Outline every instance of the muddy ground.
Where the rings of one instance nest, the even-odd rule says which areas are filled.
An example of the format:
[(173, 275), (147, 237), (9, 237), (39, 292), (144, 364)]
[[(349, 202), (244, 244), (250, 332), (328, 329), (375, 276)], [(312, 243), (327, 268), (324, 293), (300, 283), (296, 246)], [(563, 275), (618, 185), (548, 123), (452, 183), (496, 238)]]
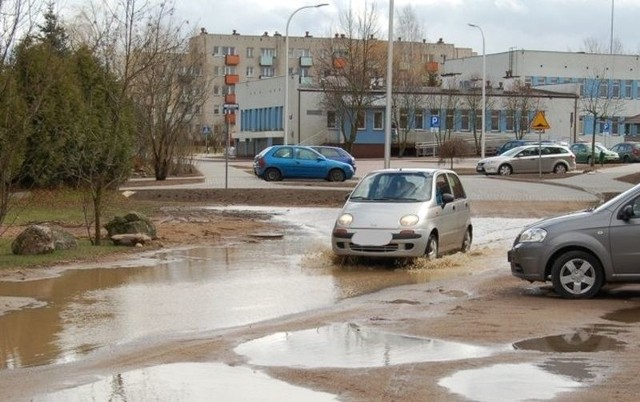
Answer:
[[(295, 385), (338, 395), (341, 399), (357, 401), (388, 401), (467, 400), (438, 384), (439, 380), (464, 370), (485, 368), (500, 364), (531, 364), (549, 366), (558, 359), (576, 362), (576, 371), (584, 370), (583, 386), (555, 395), (554, 400), (567, 401), (640, 400), (640, 381), (637, 376), (640, 361), (635, 350), (640, 343), (637, 319), (619, 323), (606, 318), (608, 314), (640, 307), (640, 287), (608, 288), (593, 300), (571, 301), (559, 299), (548, 286), (523, 282), (510, 276), (504, 247), (475, 248), (466, 256), (444, 257), (450, 261), (432, 269), (455, 270), (462, 275), (423, 284), (398, 287), (344, 301), (333, 307), (246, 326), (222, 330), (193, 339), (166, 340), (114, 350), (79, 363), (25, 370), (5, 370), (0, 372), (0, 393), (11, 400), (64, 384), (67, 379), (93, 375), (107, 375), (137, 368), (176, 362), (207, 361), (238, 365), (246, 365), (245, 359), (232, 351), (240, 343), (279, 332), (288, 332), (347, 322), (383, 331), (431, 339), (442, 339), (480, 346), (510, 345), (523, 340), (557, 336), (567, 339), (579, 338), (576, 343), (601, 340), (600, 335), (606, 334), (606, 341), (623, 347), (594, 351), (587, 348), (570, 352), (516, 350), (487, 357), (356, 369), (329, 369), (259, 368), (271, 376)], [(278, 190), (205, 190), (181, 195), (185, 208), (168, 210), (154, 218), (163, 246), (236, 239), (265, 226), (264, 216), (215, 213), (189, 210), (186, 205), (211, 204), (229, 204), (339, 207), (347, 191), (293, 189), (289, 193)], [(538, 203), (532, 205), (504, 202), (476, 202), (472, 204), (474, 216), (541, 217), (582, 209), (589, 205), (559, 203)], [(176, 201), (181, 199), (177, 193), (140, 191), (134, 197)], [(494, 400), (502, 399), (497, 389)], [(526, 386), (520, 392), (526, 398)]]

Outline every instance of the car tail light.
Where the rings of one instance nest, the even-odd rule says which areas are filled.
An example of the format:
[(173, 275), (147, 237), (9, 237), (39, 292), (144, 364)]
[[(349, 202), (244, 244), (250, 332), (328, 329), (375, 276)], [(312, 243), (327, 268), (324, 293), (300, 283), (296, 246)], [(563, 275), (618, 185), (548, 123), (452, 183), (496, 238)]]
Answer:
[(262, 157), (258, 159), (258, 166), (260, 167), (264, 167), (265, 165), (265, 161), (263, 157)]
[(632, 153), (636, 156), (640, 156), (640, 149), (636, 148), (633, 148)]

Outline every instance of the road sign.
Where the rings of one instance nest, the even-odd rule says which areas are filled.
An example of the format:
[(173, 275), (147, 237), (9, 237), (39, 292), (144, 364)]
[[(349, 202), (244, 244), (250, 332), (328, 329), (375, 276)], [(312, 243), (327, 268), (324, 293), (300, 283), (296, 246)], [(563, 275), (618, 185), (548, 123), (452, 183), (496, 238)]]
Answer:
[(203, 135), (207, 135), (211, 133), (211, 129), (208, 125), (204, 125), (202, 128), (202, 133)]
[(223, 104), (223, 109), (224, 113), (230, 112), (231, 111), (235, 111), (239, 109), (239, 105), (236, 103), (227, 103)]
[(440, 121), (439, 116), (435, 115), (437, 116), (431, 116), (430, 123), (430, 127), (433, 128), (439, 128), (440, 126)]
[(544, 115), (544, 111), (538, 111), (535, 116), (531, 124), (531, 128), (535, 130), (543, 130), (550, 129), (550, 126), (547, 121)]

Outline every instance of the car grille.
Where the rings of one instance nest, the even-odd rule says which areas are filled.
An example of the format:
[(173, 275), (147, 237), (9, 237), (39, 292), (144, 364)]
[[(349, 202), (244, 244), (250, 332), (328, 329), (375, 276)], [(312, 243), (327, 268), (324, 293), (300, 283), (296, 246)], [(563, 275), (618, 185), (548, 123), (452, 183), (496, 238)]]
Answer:
[(383, 253), (394, 252), (398, 250), (398, 244), (389, 244), (382, 246), (366, 246), (356, 245), (350, 242), (349, 248), (354, 251), (360, 252)]

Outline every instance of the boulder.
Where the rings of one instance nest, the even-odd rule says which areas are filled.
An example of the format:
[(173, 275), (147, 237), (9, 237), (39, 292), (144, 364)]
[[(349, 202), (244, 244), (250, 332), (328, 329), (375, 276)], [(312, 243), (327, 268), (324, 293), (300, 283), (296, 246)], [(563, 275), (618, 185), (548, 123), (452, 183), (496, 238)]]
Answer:
[(107, 231), (110, 238), (113, 238), (114, 235), (127, 234), (145, 234), (151, 239), (157, 239), (157, 233), (156, 228), (152, 221), (143, 214), (136, 212), (131, 212), (123, 216), (116, 216), (104, 226)]
[(141, 246), (146, 244), (152, 241), (151, 237), (145, 234), (139, 233), (133, 234), (119, 234), (111, 236), (111, 240), (115, 245), (124, 246)]
[(30, 255), (51, 253), (56, 250), (60, 250), (76, 248), (78, 245), (77, 241), (73, 235), (59, 228), (42, 225), (31, 225), (16, 237), (11, 246), (13, 254), (22, 255)]

